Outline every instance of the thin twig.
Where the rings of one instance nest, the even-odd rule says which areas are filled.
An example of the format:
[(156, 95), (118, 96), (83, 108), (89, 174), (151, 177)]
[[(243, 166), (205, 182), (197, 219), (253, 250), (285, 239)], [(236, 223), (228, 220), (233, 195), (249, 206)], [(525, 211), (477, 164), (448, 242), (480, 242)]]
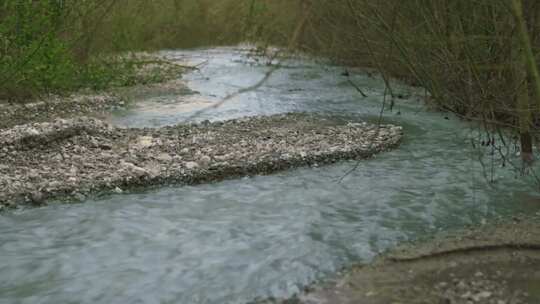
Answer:
[(193, 119), (210, 110), (218, 108), (233, 98), (244, 93), (255, 90), (262, 86), (281, 65), (278, 64), (274, 66), (268, 71), (267, 71), (263, 78), (253, 85), (241, 89), (224, 97), (223, 99), (216, 103), (197, 111), (188, 117), (187, 121), (193, 120)]
[(367, 95), (353, 82), (350, 78), (350, 76), (347, 76), (347, 79), (350, 85), (354, 87), (364, 98), (368, 97), (368, 95)]

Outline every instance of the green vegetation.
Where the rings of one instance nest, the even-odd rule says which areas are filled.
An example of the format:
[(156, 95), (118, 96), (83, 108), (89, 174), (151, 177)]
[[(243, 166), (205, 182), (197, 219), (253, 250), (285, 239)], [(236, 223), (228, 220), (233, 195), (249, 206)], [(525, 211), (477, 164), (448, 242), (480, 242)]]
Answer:
[[(78, 24), (71, 20), (81, 20), (75, 17), (81, 12), (74, 10), (75, 6), (70, 6), (64, 1), (27, 1), (5, 0), (0, 7), (0, 42), (2, 47), (0, 51), (0, 99), (6, 99), (12, 101), (23, 101), (44, 93), (61, 93), (83, 87), (102, 88), (114, 82), (119, 83), (125, 79), (127, 74), (132, 76), (135, 72), (134, 63), (130, 60), (113, 60), (106, 57), (91, 57), (87, 49), (82, 49), (81, 45), (88, 35), (76, 28)], [(88, 7), (85, 11), (90, 12), (92, 8)]]
[[(500, 126), (515, 128), (521, 139), (522, 151), (531, 154), (540, 110), (540, 86), (536, 58), (540, 45), (540, 2), (533, 0), (412, 0), (408, 1), (348, 0), (223, 0), (219, 1), (205, 0), (46, 0), (40, 1), (18, 0), (2, 0), (0, 7), (0, 99), (21, 100), (44, 93), (60, 93), (86, 87), (98, 89), (143, 81), (136, 76), (144, 60), (126, 54), (136, 51), (232, 44), (245, 41), (258, 43), (262, 46), (275, 45), (328, 57), (341, 64), (376, 67), (386, 79), (397, 77), (422, 86), (428, 92), (430, 103), (438, 109), (451, 111), (465, 118), (481, 121), (492, 134), (497, 134)], [(489, 142), (494, 142), (494, 135), (489, 135)], [(156, 81), (163, 77), (151, 76)]]
[(287, 27), (295, 24), (281, 22), (296, 18), (296, 11), (289, 9), (290, 1), (275, 1), (270, 5), (263, 1), (226, 0), (222, 1), (200, 0), (157, 0), (153, 1), (139, 0), (52, 0), (34, 1), (24, 0), (1, 0), (0, 8), (0, 100), (17, 101), (27, 101), (43, 94), (54, 93), (59, 94), (83, 88), (103, 89), (112, 86), (130, 85), (137, 82), (158, 81), (170, 73), (171, 67), (166, 65), (141, 79), (140, 70), (149, 59), (135, 56), (135, 52), (174, 48), (187, 48), (211, 45), (235, 44), (242, 41), (263, 41), (267, 44), (277, 44), (286, 39)]
[(218, 29), (210, 24), (212, 11), (206, 1), (161, 0), (157, 1), (129, 0), (46, 0), (40, 1), (18, 0), (1, 0), (0, 5), (0, 100), (24, 102), (43, 94), (54, 93), (59, 94), (83, 88), (102, 89), (111, 86), (120, 86), (143, 82), (159, 81), (176, 69), (168, 65), (155, 69), (144, 75), (140, 73), (148, 59), (128, 52), (167, 48), (190, 47), (208, 44), (221, 40), (225, 43), (231, 40), (211, 28)]

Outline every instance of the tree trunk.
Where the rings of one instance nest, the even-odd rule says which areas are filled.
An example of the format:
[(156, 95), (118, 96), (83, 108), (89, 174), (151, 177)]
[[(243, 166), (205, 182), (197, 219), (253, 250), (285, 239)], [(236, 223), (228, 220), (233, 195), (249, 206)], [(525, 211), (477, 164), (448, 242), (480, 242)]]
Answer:
[(300, 4), (301, 8), (298, 12), (302, 13), (289, 41), (289, 45), (288, 46), (289, 50), (293, 50), (294, 49), (299, 45), (299, 41), (300, 37), (302, 34), (311, 12), (311, 2), (308, 0), (300, 0), (299, 4)]
[(534, 93), (530, 96), (536, 96), (536, 108), (540, 103), (540, 77), (535, 59), (527, 26), (523, 13), (523, 5), (522, 0), (511, 0), (512, 4), (512, 11), (515, 18), (519, 40), (516, 44), (520, 60), (516, 60), (514, 66), (516, 66), (516, 79), (519, 86), (517, 99), (518, 103), (518, 110), (522, 159), (526, 162), (532, 162), (532, 142), (530, 130), (532, 118), (529, 101), (529, 86), (532, 86)]

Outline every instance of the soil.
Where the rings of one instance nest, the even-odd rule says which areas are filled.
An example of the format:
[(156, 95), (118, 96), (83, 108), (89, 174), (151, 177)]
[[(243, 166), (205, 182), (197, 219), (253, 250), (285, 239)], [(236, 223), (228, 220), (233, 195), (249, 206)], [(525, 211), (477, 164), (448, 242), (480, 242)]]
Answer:
[(525, 219), (515, 219), (511, 222), (495, 223), (457, 232), (420, 243), (406, 245), (382, 255), (368, 265), (358, 265), (347, 270), (334, 280), (308, 288), (304, 294), (282, 301), (268, 301), (263, 303), (344, 304), (396, 304), (400, 303), (423, 304), (533, 304), (540, 303), (540, 217)]

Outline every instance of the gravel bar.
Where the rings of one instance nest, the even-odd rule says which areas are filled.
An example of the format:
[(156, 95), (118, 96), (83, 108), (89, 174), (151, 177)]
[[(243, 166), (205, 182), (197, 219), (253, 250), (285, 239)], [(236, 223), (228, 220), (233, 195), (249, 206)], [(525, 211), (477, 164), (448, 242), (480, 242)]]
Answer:
[(68, 96), (48, 96), (39, 101), (28, 103), (20, 103), (10, 104), (0, 100), (0, 130), (9, 128), (30, 122), (46, 122), (60, 118), (67, 119), (79, 116), (105, 116), (112, 109), (126, 106), (126, 102), (121, 98), (112, 94), (104, 93), (84, 94), (81, 93)]
[(115, 192), (120, 193), (134, 187), (171, 184), (190, 185), (248, 175), (263, 174), (300, 166), (315, 166), (351, 159), (363, 159), (398, 145), (402, 136), (402, 127), (387, 125), (377, 126), (363, 122), (352, 122), (323, 115), (297, 113), (260, 117), (244, 118), (215, 123), (186, 124), (156, 129), (128, 129), (115, 127), (97, 119), (84, 117), (21, 125), (0, 131), (0, 210), (19, 206), (44, 204), (51, 200), (82, 201), (90, 195)]

